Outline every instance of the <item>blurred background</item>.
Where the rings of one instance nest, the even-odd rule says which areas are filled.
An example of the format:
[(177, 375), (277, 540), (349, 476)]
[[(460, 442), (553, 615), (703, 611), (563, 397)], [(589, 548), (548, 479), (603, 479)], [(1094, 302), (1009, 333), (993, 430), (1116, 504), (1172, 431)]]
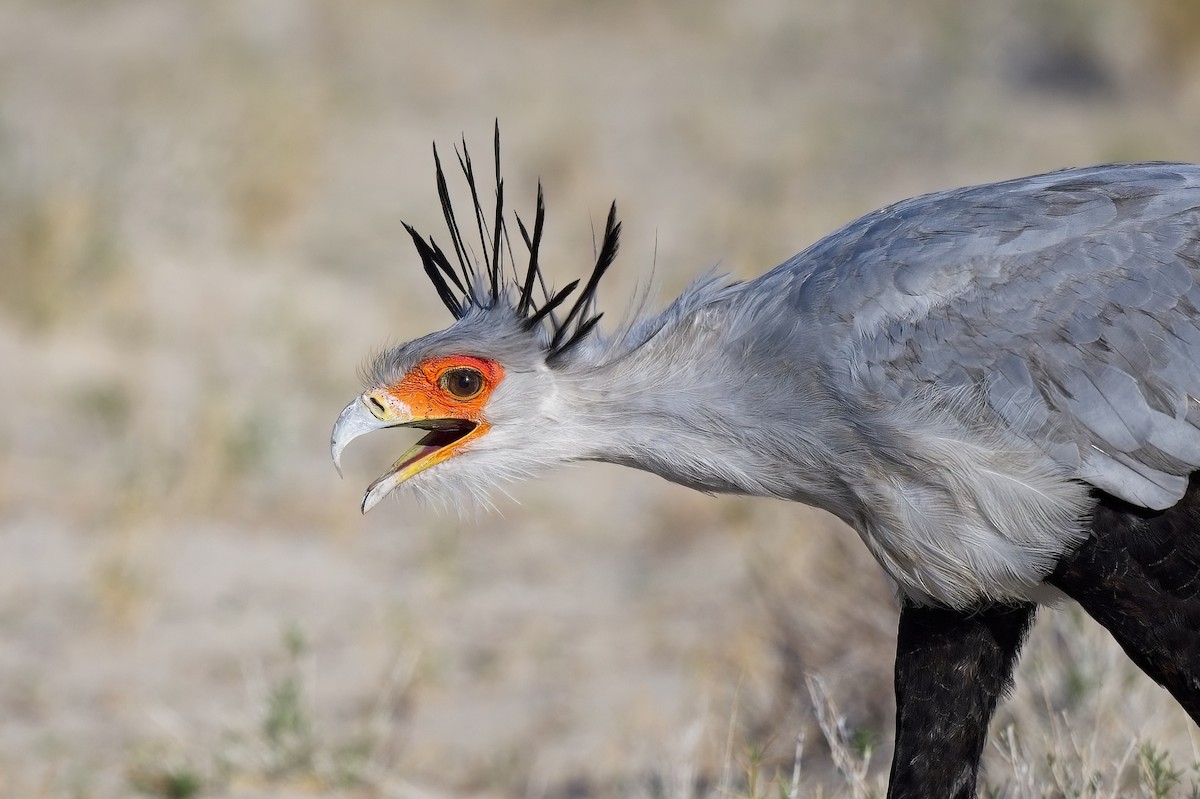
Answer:
[[(663, 302), (706, 269), (753, 277), (863, 212), (916, 193), (1101, 161), (1200, 158), (1200, 5), (1192, 0), (912, 0), (902, 3), (765, 0), (416, 2), (284, 0), (1, 0), (0, 5), (0, 730), (0, 797), (162, 796), (539, 797), (774, 795), (791, 780), (797, 734), (804, 736), (801, 795), (861, 795), (880, 789), (890, 755), (895, 608), (889, 587), (854, 535), (818, 512), (780, 502), (699, 496), (631, 470), (595, 465), (566, 470), (497, 498), (498, 511), (446, 517), (405, 501), (359, 516), (361, 492), (404, 446), (397, 436), (354, 444), (341, 482), (328, 461), (328, 432), (371, 352), (449, 323), (399, 223), (442, 236), (429, 144), (449, 150), (463, 135), (486, 163), (494, 118), (502, 125), (510, 203), (530, 216), (537, 179), (544, 181), (549, 211), (544, 260), (560, 286), (591, 264), (592, 234), (614, 197), (625, 223), (622, 255), (602, 295), (611, 318), (651, 273)], [(987, 753), (986, 783), (999, 796), (1167, 796), (1194, 781), (1198, 736), (1182, 712), (1073, 607), (1044, 611)]]

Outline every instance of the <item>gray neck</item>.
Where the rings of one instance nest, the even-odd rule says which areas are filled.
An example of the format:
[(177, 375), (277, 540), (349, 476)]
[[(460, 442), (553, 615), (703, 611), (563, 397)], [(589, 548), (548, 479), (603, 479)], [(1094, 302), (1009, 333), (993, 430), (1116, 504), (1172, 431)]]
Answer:
[(669, 480), (701, 491), (783, 497), (824, 508), (853, 523), (859, 505), (844, 476), (832, 472), (831, 464), (853, 461), (858, 439), (851, 427), (841, 422), (815, 363), (806, 363), (803, 345), (788, 351), (786, 360), (792, 368), (781, 378), (777, 353), (758, 351), (746, 342), (728, 342), (728, 309), (703, 308), (675, 318), (645, 341), (599, 364), (564, 371), (561, 382), (574, 408), (583, 410), (573, 420), (575, 441), (585, 442), (581, 459), (616, 463), (652, 472)]

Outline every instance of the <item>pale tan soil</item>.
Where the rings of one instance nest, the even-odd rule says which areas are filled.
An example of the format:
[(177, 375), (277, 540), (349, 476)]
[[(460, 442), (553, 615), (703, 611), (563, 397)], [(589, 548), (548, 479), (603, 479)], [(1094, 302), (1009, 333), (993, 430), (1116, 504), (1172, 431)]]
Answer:
[[(805, 790), (852, 796), (819, 735), (803, 675), (820, 674), (851, 730), (876, 743), (869, 779), (876, 786), (888, 763), (893, 607), (889, 589), (853, 535), (814, 511), (774, 502), (702, 497), (631, 471), (591, 465), (514, 487), (497, 511), (459, 518), (392, 501), (360, 519), (361, 490), (399, 451), (396, 436), (354, 445), (340, 482), (326, 456), (330, 424), (358, 387), (356, 369), (374, 349), (449, 321), (420, 274), (399, 220), (438, 230), (429, 145), (466, 135), (482, 162), (496, 116), (504, 132), (510, 197), (528, 210), (540, 175), (550, 204), (547, 258), (563, 284), (589, 263), (592, 231), (615, 196), (625, 222), (624, 253), (604, 294), (612, 319), (652, 268), (664, 298), (713, 265), (742, 277), (758, 273), (862, 212), (912, 193), (1116, 158), (1200, 160), (1200, 62), (1192, 54), (1200, 26), (1186, 2), (875, 2), (465, 3), (6, 0), (0, 14), (0, 797), (171, 795), (169, 778), (195, 774), (208, 796), (686, 796), (694, 776), (703, 792), (748, 792), (757, 750), (787, 777), (796, 733), (805, 732)], [(1184, 769), (1196, 761), (1197, 730), (1091, 623), (1069, 608), (1045, 613), (988, 752), (988, 781), (1015, 796), (1146, 794), (1134, 747), (1153, 742)]]

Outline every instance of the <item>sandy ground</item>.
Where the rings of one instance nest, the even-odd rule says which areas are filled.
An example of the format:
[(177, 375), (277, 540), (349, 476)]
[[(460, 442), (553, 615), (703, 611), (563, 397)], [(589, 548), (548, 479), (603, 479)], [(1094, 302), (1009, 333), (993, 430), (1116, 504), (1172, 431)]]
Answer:
[[(618, 467), (586, 466), (513, 488), (494, 511), (450, 517), (391, 501), (363, 519), (356, 509), (363, 488), (398, 451), (394, 436), (354, 445), (341, 482), (327, 459), (328, 428), (358, 386), (356, 371), (371, 352), (450, 321), (419, 272), (399, 220), (438, 230), (429, 146), (466, 136), (482, 152), (501, 119), (511, 199), (528, 210), (540, 176), (550, 208), (546, 261), (564, 283), (590, 262), (591, 232), (615, 197), (625, 221), (624, 251), (602, 301), (617, 310), (652, 270), (663, 298), (709, 268), (753, 276), (860, 213), (914, 193), (1078, 164), (1127, 159), (1200, 160), (1200, 23), (1188, 2), (851, 2), (463, 3), (5, 0), (0, 13), (0, 796), (632, 796), (755, 791), (754, 775), (790, 774), (794, 736), (804, 732), (806, 790), (847, 790), (818, 731), (805, 675), (819, 675), (844, 717), (850, 748), (875, 750), (866, 778), (877, 785), (890, 752), (890, 665), (895, 615), (889, 588), (852, 534), (818, 512), (777, 502), (703, 497)], [(1085, 619), (1069, 607), (1044, 613), (988, 754), (988, 782), (1012, 795), (1142, 795), (1148, 744), (1185, 769), (1198, 761), (1196, 729)]]

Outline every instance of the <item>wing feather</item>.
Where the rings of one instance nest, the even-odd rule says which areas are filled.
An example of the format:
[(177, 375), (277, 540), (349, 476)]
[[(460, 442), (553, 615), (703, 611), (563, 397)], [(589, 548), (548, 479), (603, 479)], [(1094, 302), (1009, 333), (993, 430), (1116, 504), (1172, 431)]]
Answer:
[(1200, 228), (1200, 167), (1175, 164), (1138, 164), (1082, 169), (936, 194), (905, 201), (852, 223), (762, 278), (764, 284), (789, 293), (796, 308), (828, 323), (829, 367), (847, 393), (868, 391), (898, 401), (933, 387), (975, 389), (991, 415), (1077, 477), (1121, 498), (1149, 508), (1167, 508), (1183, 495), (1189, 473), (1200, 468)]

